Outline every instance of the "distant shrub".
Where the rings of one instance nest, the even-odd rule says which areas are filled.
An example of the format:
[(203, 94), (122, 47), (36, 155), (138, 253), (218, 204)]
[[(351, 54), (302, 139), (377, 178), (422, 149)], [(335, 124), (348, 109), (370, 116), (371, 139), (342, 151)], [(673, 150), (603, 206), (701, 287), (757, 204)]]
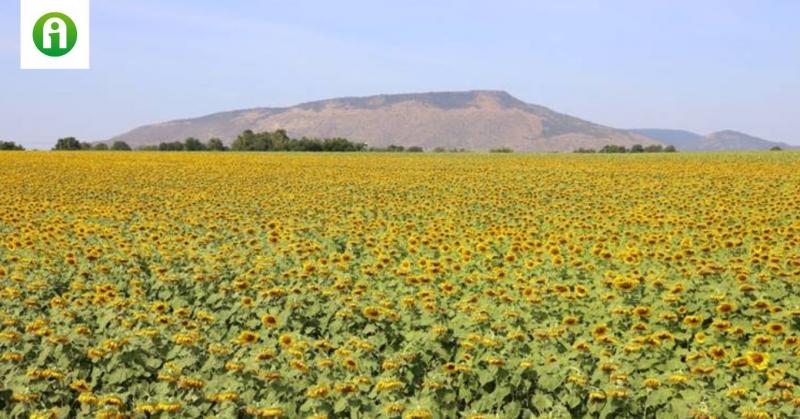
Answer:
[(228, 149), (227, 148), (219, 138), (211, 138), (208, 142), (207, 146), (208, 150), (215, 151), (225, 151)]
[(5, 151), (20, 151), (25, 150), (23, 146), (19, 145), (18, 146), (15, 142), (9, 141), (0, 141), (0, 150)]
[(131, 148), (126, 142), (122, 141), (114, 141), (111, 146), (111, 150), (118, 151), (131, 151)]
[(184, 143), (177, 141), (173, 142), (163, 142), (159, 144), (158, 149), (160, 151), (183, 151), (184, 149)]
[(506, 147), (503, 147), (499, 148), (492, 149), (488, 152), (493, 153), (514, 153), (514, 150), (510, 148)]
[(101, 151), (105, 151), (109, 150), (109, 146), (107, 144), (103, 143), (98, 143), (93, 146), (93, 150)]
[(644, 148), (644, 152), (651, 153), (659, 153), (664, 151), (664, 147), (659, 144), (655, 144), (657, 145), (648, 145), (648, 146)]
[(66, 138), (61, 138), (57, 140), (57, 142), (53, 148), (53, 150), (57, 150), (61, 151), (66, 150), (79, 150), (82, 148), (80, 142), (76, 138), (72, 137), (64, 137)]
[[(607, 145), (601, 148), (598, 152), (601, 153), (649, 153), (672, 152), (676, 151), (675, 147), (671, 145), (665, 147), (659, 144), (644, 146), (640, 144), (635, 144), (629, 149), (624, 146), (611, 144), (613, 145)], [(581, 152), (582, 148), (575, 151), (577, 152)]]
[(592, 148), (585, 148), (581, 147), (573, 151), (575, 153), (583, 153), (587, 154), (596, 153), (596, 150)]
[(770, 151), (782, 151), (782, 148), (778, 146), (774, 146), (770, 148)]
[(606, 145), (599, 150), (599, 153), (627, 153), (628, 151), (626, 147), (625, 146), (615, 145)]
[(199, 140), (190, 136), (189, 138), (185, 139), (183, 146), (183, 150), (188, 151), (203, 151), (207, 149), (206, 145)]
[(331, 138), (321, 139), (304, 137), (298, 140), (290, 138), (285, 130), (277, 130), (273, 132), (268, 132), (256, 133), (251, 130), (247, 130), (240, 134), (237, 138), (231, 145), (231, 149), (237, 151), (290, 151), (313, 152), (357, 152), (366, 150), (366, 144), (352, 142), (343, 138)]
[[(305, 139), (312, 144), (321, 144), (321, 151), (332, 152), (358, 152), (366, 150), (366, 144), (362, 143), (355, 143), (343, 138), (328, 138), (323, 140), (315, 139)], [(308, 150), (301, 148), (297, 151), (314, 151), (311, 146)]]
[(422, 147), (416, 146), (411, 146), (413, 147), (409, 147), (406, 151), (408, 152), (419, 153), (424, 152), (424, 150)]

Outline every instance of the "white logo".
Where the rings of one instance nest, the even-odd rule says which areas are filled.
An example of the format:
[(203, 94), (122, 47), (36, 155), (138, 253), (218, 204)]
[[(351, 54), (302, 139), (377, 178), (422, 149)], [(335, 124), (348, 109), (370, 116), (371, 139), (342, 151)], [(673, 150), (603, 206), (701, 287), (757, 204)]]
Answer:
[(20, 35), (21, 69), (88, 69), (90, 65), (89, 56), (89, 0), (20, 0), (21, 19), (20, 24)]
[(58, 34), (59, 44), (58, 49), (67, 49), (67, 27), (65, 22), (61, 19), (57, 17), (51, 17), (45, 21), (44, 25), (43, 42), (45, 49), (52, 49), (52, 40), (51, 35)]

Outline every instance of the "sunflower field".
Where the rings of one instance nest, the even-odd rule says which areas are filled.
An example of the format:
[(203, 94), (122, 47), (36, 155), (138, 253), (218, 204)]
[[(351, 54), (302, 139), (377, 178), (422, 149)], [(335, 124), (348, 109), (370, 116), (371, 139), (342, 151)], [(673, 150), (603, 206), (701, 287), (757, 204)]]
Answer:
[(791, 152), (619, 155), (380, 154), (27, 152), (0, 154), (0, 417), (125, 417), (398, 418), (767, 418), (800, 416), (800, 154)]

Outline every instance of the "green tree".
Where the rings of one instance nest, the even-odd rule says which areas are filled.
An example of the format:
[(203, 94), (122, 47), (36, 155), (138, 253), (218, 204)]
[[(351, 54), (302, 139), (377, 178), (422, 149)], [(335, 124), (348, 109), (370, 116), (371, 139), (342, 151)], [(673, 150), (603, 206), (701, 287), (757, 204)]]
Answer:
[(640, 144), (635, 144), (631, 147), (630, 152), (633, 153), (642, 153), (645, 151), (644, 147)]
[(362, 151), (366, 148), (366, 144), (360, 143), (354, 143), (346, 139), (342, 138), (330, 138), (322, 140), (322, 151), (339, 152), (351, 152)]
[(295, 140), (292, 142), (290, 147), (291, 151), (316, 152), (320, 152), (324, 150), (323, 144), (321, 140), (310, 138), (304, 137), (298, 140)]
[(615, 145), (607, 145), (605, 146), (599, 150), (599, 153), (627, 153), (628, 151), (626, 147), (625, 146)]
[(184, 142), (183, 150), (188, 151), (202, 151), (206, 150), (206, 145), (199, 140), (192, 137), (188, 137)]
[(72, 137), (66, 137), (58, 139), (56, 144), (53, 148), (53, 150), (81, 150), (81, 144), (76, 138)]
[(269, 144), (272, 146), (269, 149), (277, 151), (287, 151), (291, 149), (291, 143), (292, 141), (285, 130), (279, 129), (272, 133), (266, 133), (270, 138)]
[(126, 142), (122, 141), (114, 141), (114, 142), (111, 146), (111, 150), (118, 151), (129, 151), (133, 150), (131, 148)]
[(231, 149), (237, 151), (293, 151), (316, 152), (326, 151), (329, 152), (354, 152), (363, 151), (367, 148), (366, 144), (352, 142), (344, 138), (334, 138), (320, 139), (304, 137), (298, 140), (290, 138), (285, 130), (278, 130), (271, 132), (266, 132), (256, 133), (251, 130), (247, 130), (243, 132), (235, 139), (231, 145)]
[(675, 147), (673, 145), (669, 145), (665, 147), (663, 151), (666, 152), (675, 152), (677, 151)]
[(770, 151), (782, 151), (782, 148), (778, 146), (774, 146), (770, 148)]
[(105, 151), (109, 150), (109, 146), (107, 144), (103, 143), (98, 143), (93, 146), (93, 150), (101, 151)]
[(208, 150), (215, 151), (223, 151), (227, 150), (227, 148), (219, 138), (212, 138), (208, 141), (207, 148)]
[(10, 141), (0, 141), (0, 150), (5, 151), (20, 151), (24, 150), (24, 146), (18, 145), (14, 142)]
[(160, 151), (183, 151), (184, 149), (184, 145), (183, 143), (179, 141), (174, 141), (176, 142), (163, 142), (159, 144), (158, 149)]
[(266, 138), (262, 135), (257, 135), (251, 130), (244, 130), (234, 141), (231, 145), (231, 149), (237, 151), (267, 151), (271, 146), (271, 144), (267, 144)]

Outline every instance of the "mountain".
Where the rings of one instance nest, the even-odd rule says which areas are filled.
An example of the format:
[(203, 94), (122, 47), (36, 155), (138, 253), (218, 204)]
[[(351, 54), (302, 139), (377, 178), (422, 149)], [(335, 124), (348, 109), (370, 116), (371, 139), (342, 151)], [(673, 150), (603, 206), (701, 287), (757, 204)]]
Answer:
[(478, 150), (506, 147), (519, 151), (570, 151), (581, 147), (597, 149), (609, 144), (630, 146), (634, 144), (659, 144), (657, 140), (636, 133), (603, 126), (553, 111), (542, 106), (526, 103), (504, 91), (479, 91), (384, 95), (341, 98), (311, 102), (284, 108), (260, 108), (218, 113), (198, 118), (178, 120), (140, 127), (111, 139), (124, 141), (133, 146), (151, 145), (193, 137), (205, 140), (216, 136), (228, 144), (247, 128), (256, 131), (285, 129), (291, 137), (344, 137), (353, 141), (364, 142), (373, 147), (383, 147), (393, 144), (407, 146), (420, 146), (428, 150), (438, 147)]
[(629, 131), (657, 140), (664, 143), (674, 145), (678, 150), (691, 151), (711, 151), (734, 150), (767, 150), (776, 146), (785, 149), (789, 149), (794, 147), (780, 142), (774, 142), (755, 137), (736, 131), (728, 130), (711, 133), (705, 136), (688, 131), (665, 129), (634, 129)]
[(730, 130), (726, 130), (712, 133), (706, 136), (706, 142), (702, 144), (710, 150), (763, 150), (777, 146), (785, 149), (793, 147), (785, 143), (770, 141), (739, 132)]

